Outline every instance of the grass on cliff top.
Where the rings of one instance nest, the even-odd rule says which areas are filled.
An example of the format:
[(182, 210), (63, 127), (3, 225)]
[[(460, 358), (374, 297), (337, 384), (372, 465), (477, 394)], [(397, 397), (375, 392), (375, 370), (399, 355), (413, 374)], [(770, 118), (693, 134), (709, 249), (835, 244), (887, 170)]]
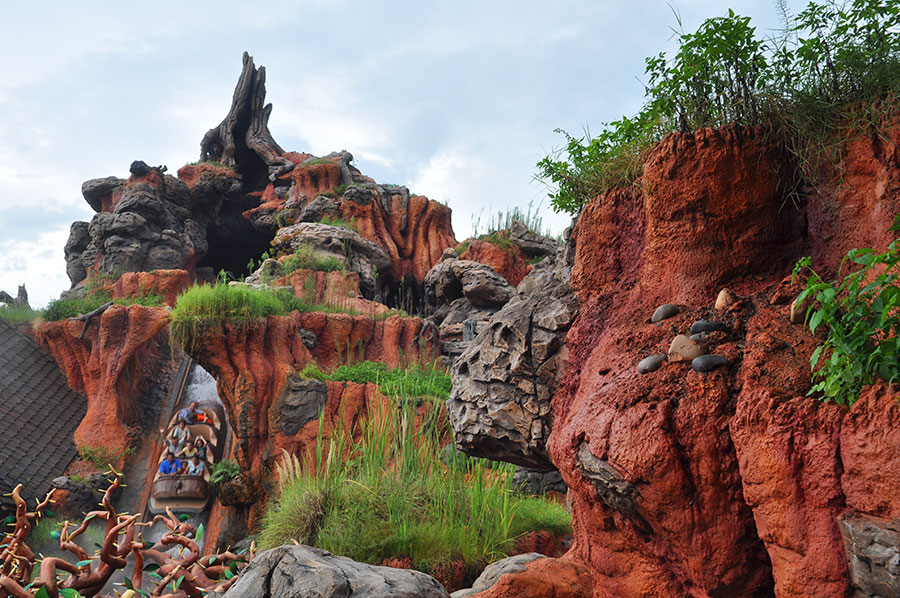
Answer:
[(106, 303), (111, 303), (119, 305), (130, 305), (137, 304), (149, 307), (163, 307), (165, 299), (161, 295), (149, 293), (114, 300), (107, 291), (97, 290), (88, 293), (85, 297), (70, 299), (60, 299), (51, 301), (43, 312), (43, 319), (47, 321), (56, 321), (79, 316), (90, 312), (100, 307)]
[(42, 310), (33, 310), (28, 307), (0, 303), (0, 318), (15, 326), (38, 319), (42, 316)]
[(265, 515), (260, 540), (261, 548), (269, 548), (296, 541), (321, 548), (365, 563), (378, 564), (389, 558), (410, 558), (414, 567), (428, 573), (458, 559), (473, 568), (506, 556), (519, 535), (536, 529), (563, 535), (571, 530), (571, 518), (562, 505), (541, 498), (516, 495), (512, 487), (513, 466), (507, 464), (488, 470), (478, 461), (471, 468), (447, 466), (438, 458), (442, 443), (449, 435), (438, 404), (427, 403), (417, 426), (415, 408), (402, 402), (374, 415), (365, 425), (359, 440), (351, 443), (345, 430), (336, 430), (328, 440), (323, 439), (321, 422), (314, 454), (308, 455), (304, 467), (296, 457), (286, 457), (279, 467), (279, 494)]
[(286, 276), (298, 270), (306, 270), (330, 272), (335, 271), (347, 271), (346, 263), (337, 256), (329, 255), (324, 255), (320, 252), (316, 250), (312, 244), (304, 244), (296, 251), (285, 259), (283, 263), (283, 274)]
[(195, 285), (180, 295), (171, 313), (170, 334), (173, 341), (179, 346), (186, 347), (193, 343), (202, 332), (211, 326), (225, 321), (238, 326), (251, 326), (270, 316), (285, 315), (294, 311), (318, 311), (330, 313), (347, 313), (357, 315), (357, 311), (337, 305), (315, 302), (297, 297), (289, 290), (274, 290), (258, 289), (241, 285), (231, 285), (220, 279), (215, 285)]
[(610, 189), (631, 185), (639, 179), (648, 150), (667, 134), (730, 125), (765, 125), (770, 137), (766, 142), (781, 145), (790, 153), (795, 171), (785, 174), (784, 187), (790, 191), (800, 183), (817, 185), (841, 178), (829, 165), (838, 167), (845, 142), (860, 135), (883, 136), (884, 126), (894, 124), (900, 112), (895, 98), (900, 91), (900, 0), (825, 0), (809, 2), (802, 11), (791, 15), (784, 0), (776, 1), (783, 27), (762, 37), (749, 20), (729, 10), (724, 16), (706, 19), (694, 32), (682, 32), (680, 17), (676, 11), (678, 47), (672, 56), (663, 52), (645, 59), (645, 104), (636, 115), (605, 123), (594, 136), (586, 127), (581, 137), (558, 130), (564, 137), (564, 146), (539, 162), (537, 177), (548, 184), (554, 209), (576, 214), (587, 201)]
[(369, 361), (363, 361), (352, 364), (343, 365), (330, 372), (324, 372), (314, 364), (307, 365), (300, 373), (302, 377), (316, 379), (322, 381), (349, 381), (359, 383), (376, 383), (381, 393), (390, 397), (428, 397), (444, 400), (449, 398), (451, 387), (451, 379), (446, 370), (435, 362), (427, 365), (413, 364), (406, 368), (388, 368), (384, 363)]

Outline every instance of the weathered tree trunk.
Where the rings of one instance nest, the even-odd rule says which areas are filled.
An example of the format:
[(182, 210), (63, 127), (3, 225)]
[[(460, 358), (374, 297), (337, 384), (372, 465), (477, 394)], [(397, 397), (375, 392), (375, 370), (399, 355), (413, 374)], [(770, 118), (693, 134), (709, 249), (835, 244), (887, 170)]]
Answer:
[(248, 53), (244, 51), (242, 71), (235, 89), (231, 108), (223, 121), (216, 127), (208, 131), (201, 142), (201, 161), (211, 161), (233, 166), (243, 176), (245, 189), (256, 188), (293, 168), (293, 163), (282, 157), (284, 151), (273, 138), (268, 128), (268, 122), (272, 108), (272, 104), (265, 104), (265, 67), (256, 68)]

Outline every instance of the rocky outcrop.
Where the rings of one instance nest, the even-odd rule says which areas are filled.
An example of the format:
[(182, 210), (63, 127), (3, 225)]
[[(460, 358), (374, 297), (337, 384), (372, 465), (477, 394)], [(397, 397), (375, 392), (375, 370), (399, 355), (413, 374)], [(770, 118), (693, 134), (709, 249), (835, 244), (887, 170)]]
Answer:
[(463, 260), (469, 260), (487, 265), (506, 280), (511, 286), (517, 286), (532, 268), (526, 264), (525, 254), (515, 245), (507, 248), (502, 248), (490, 242), (476, 239), (464, 243), (465, 248), (459, 257)]
[(414, 570), (374, 566), (356, 562), (313, 547), (297, 545), (280, 547), (262, 553), (255, 558), (241, 574), (238, 580), (223, 596), (239, 598), (250, 596), (261, 598), (281, 598), (314, 596), (324, 598), (347, 598), (353, 596), (372, 598), (449, 598), (447, 592), (434, 578)]
[(286, 316), (270, 317), (257, 326), (236, 326), (224, 321), (205, 329), (184, 349), (216, 379), (219, 393), (236, 436), (236, 456), (254, 484), (267, 480), (284, 447), (300, 455), (315, 441), (318, 425), (307, 417), (323, 405), (330, 424), (344, 417), (347, 430), (353, 430), (357, 421), (368, 413), (370, 405), (385, 401), (374, 385), (311, 382), (302, 380), (297, 373), (307, 365), (316, 364), (324, 369), (331, 369), (349, 361), (372, 360), (396, 367), (402, 364), (429, 361), (437, 354), (437, 339), (432, 327), (421, 319), (393, 316), (383, 319), (336, 313), (294, 312)]
[(41, 324), (33, 330), (33, 336), (40, 347), (52, 356), (66, 375), (69, 387), (87, 397), (87, 413), (75, 432), (74, 439), (78, 448), (105, 449), (119, 465), (139, 423), (139, 400), (142, 388), (154, 375), (151, 365), (168, 356), (167, 337), (163, 332), (169, 317), (165, 308), (149, 308), (138, 305), (125, 306), (113, 305), (100, 314), (85, 322), (68, 320)]
[[(567, 356), (564, 338), (580, 307), (569, 286), (571, 247), (559, 249), (556, 256), (539, 263), (531, 274), (520, 283), (515, 297), (489, 319), (452, 367), (453, 391), (447, 404), (457, 446), (469, 454), (506, 461), (540, 469), (554, 469), (545, 445), (552, 426), (550, 402), (556, 390), (557, 379), (565, 367)], [(450, 260), (439, 265), (450, 271), (465, 260)]]
[(452, 598), (591, 598), (592, 594), (592, 584), (589, 570), (584, 565), (565, 559), (550, 558), (538, 553), (528, 553), (505, 558), (488, 565), (470, 589), (460, 590), (452, 594)]
[[(570, 365), (552, 402), (553, 427), (548, 450), (568, 486), (574, 516), (575, 544), (569, 556), (590, 566), (596, 597), (643, 596), (844, 596), (856, 588), (890, 588), (878, 543), (839, 523), (849, 517), (866, 516), (888, 521), (897, 517), (895, 470), (899, 446), (896, 395), (882, 384), (867, 389), (851, 409), (805, 397), (809, 384), (808, 357), (819, 341), (790, 320), (790, 303), (798, 291), (783, 279), (798, 258), (808, 253), (827, 271), (850, 246), (841, 238), (819, 235), (828, 208), (814, 199), (792, 206), (779, 174), (780, 152), (752, 129), (734, 127), (667, 137), (647, 158), (641, 191), (613, 191), (589, 203), (576, 226), (576, 254), (571, 283), (584, 304), (567, 337)], [(858, 186), (835, 190), (833, 210), (842, 215), (855, 245), (885, 247), (884, 227), (869, 227), (874, 220), (890, 222), (900, 209), (900, 186), (887, 174), (855, 179)], [(639, 372), (637, 366), (646, 356), (664, 354), (678, 335), (692, 335), (704, 353), (720, 355), (725, 365), (708, 371), (670, 358)], [(864, 160), (855, 144), (848, 150), (847, 172), (885, 173), (895, 169), (893, 144), (872, 138)], [(676, 304), (668, 318), (651, 323), (651, 313), (662, 303)], [(712, 307), (721, 288), (730, 287), (731, 300)], [(700, 319), (717, 323), (705, 333), (691, 330)], [(863, 563), (875, 565), (873, 575), (858, 580)]]
[(364, 297), (372, 299), (378, 296), (376, 285), (379, 274), (391, 268), (392, 264), (390, 256), (380, 245), (363, 237), (355, 231), (341, 227), (318, 223), (304, 222), (279, 229), (272, 243), (275, 250), (283, 255), (289, 255), (306, 247), (311, 248), (319, 255), (325, 258), (330, 258), (343, 264), (349, 272), (355, 273), (359, 279), (359, 289)]

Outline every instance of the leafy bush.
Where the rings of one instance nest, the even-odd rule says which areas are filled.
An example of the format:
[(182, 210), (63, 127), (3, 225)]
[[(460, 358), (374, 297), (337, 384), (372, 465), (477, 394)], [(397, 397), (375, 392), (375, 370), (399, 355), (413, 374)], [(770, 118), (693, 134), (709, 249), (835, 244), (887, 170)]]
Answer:
[(280, 489), (277, 505), (273, 505), (265, 516), (260, 541), (263, 549), (291, 542), (291, 538), (359, 561), (377, 564), (389, 557), (410, 558), (415, 568), (431, 572), (436, 564), (461, 559), (470, 566), (507, 555), (518, 535), (534, 529), (545, 529), (558, 534), (571, 530), (570, 517), (561, 505), (537, 498), (516, 496), (511, 488), (512, 466), (505, 464), (493, 471), (476, 464), (472, 471), (442, 465), (438, 457), (441, 441), (448, 431), (439, 419), (440, 405), (426, 404), (427, 412), (419, 415), (419, 426), (413, 425), (417, 413), (410, 407), (389, 407), (366, 423), (359, 442), (350, 442), (348, 435), (339, 430), (326, 442), (320, 430), (315, 451), (305, 468), (294, 458), (287, 458), (280, 468)]
[(345, 262), (338, 257), (334, 256), (326, 256), (317, 251), (311, 244), (303, 244), (296, 252), (285, 259), (283, 263), (283, 273), (287, 275), (297, 270), (310, 270), (330, 272), (333, 271), (346, 271), (347, 267)]
[(412, 365), (403, 369), (388, 368), (383, 362), (362, 361), (353, 364), (343, 365), (330, 372), (326, 373), (313, 364), (308, 365), (300, 373), (302, 377), (334, 381), (349, 381), (359, 383), (376, 383), (383, 395), (392, 397), (431, 397), (444, 400), (448, 399), (451, 388), (451, 380), (447, 371), (436, 363), (425, 365)]
[(51, 301), (43, 313), (43, 318), (48, 321), (56, 321), (89, 313), (107, 303), (122, 305), (138, 304), (150, 307), (160, 307), (164, 305), (164, 297), (157, 294), (149, 294), (139, 295), (113, 300), (108, 291), (98, 290), (89, 293), (83, 297), (72, 299), (59, 299)]
[(212, 464), (210, 468), (210, 483), (217, 486), (225, 483), (237, 477), (240, 473), (240, 466), (233, 460), (225, 460)]
[(133, 455), (137, 451), (133, 447), (129, 447), (120, 452), (114, 452), (103, 446), (88, 446), (86, 445), (79, 448), (79, 454), (83, 460), (88, 462), (95, 468), (99, 470), (105, 470), (109, 468), (110, 464), (114, 463), (127, 456)]
[(810, 360), (814, 382), (809, 394), (822, 393), (823, 399), (849, 405), (856, 401), (863, 386), (871, 384), (878, 378), (894, 383), (900, 378), (900, 289), (897, 285), (898, 281), (897, 267), (900, 262), (900, 241), (894, 241), (886, 252), (879, 254), (870, 249), (856, 249), (849, 251), (840, 267), (849, 266), (849, 272), (843, 277), (831, 282), (824, 281), (811, 267), (810, 257), (801, 259), (795, 268), (795, 275), (805, 267), (811, 270), (806, 289), (798, 296), (798, 304), (815, 302), (815, 307), (807, 310), (806, 321), (813, 334), (823, 325), (827, 331), (826, 339), (813, 353)]
[(554, 187), (550, 195), (554, 209), (576, 214), (589, 199), (609, 189), (630, 185), (640, 176), (646, 151), (666, 134), (675, 131), (689, 132), (702, 127), (717, 127), (732, 123), (748, 125), (768, 123), (774, 136), (794, 154), (799, 173), (813, 185), (822, 174), (822, 165), (834, 163), (846, 138), (869, 131), (866, 125), (881, 126), (884, 115), (897, 117), (895, 103), (885, 98), (900, 90), (900, 0), (852, 0), (848, 3), (826, 0), (822, 3), (812, 2), (794, 18), (781, 3), (785, 25), (779, 36), (762, 41), (748, 19), (729, 10), (726, 16), (708, 19), (693, 33), (679, 33), (679, 48), (671, 59), (662, 53), (646, 59), (646, 103), (637, 115), (604, 124), (599, 134), (593, 138), (588, 130), (579, 138), (557, 130), (565, 136), (565, 146), (538, 162), (538, 177)]

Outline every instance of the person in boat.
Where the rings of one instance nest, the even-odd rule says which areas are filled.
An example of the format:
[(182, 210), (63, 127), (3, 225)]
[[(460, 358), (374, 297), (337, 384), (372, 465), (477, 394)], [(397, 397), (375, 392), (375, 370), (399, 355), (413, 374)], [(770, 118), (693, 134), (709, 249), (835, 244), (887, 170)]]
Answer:
[(182, 409), (178, 413), (178, 421), (190, 425), (202, 420), (198, 419), (202, 412), (198, 408), (198, 404), (195, 402), (191, 402), (188, 406)]
[(187, 475), (196, 476), (202, 476), (205, 470), (205, 463), (199, 459), (199, 455), (195, 453), (191, 459), (188, 463), (186, 471)]
[(194, 440), (194, 445), (197, 451), (200, 460), (205, 462), (207, 457), (207, 443), (205, 439), (201, 436), (197, 436)]
[(182, 450), (177, 456), (186, 460), (190, 460), (194, 456), (200, 454), (196, 447), (195, 440), (188, 440), (185, 446)]
[(191, 436), (190, 430), (183, 421), (179, 421), (176, 426), (165, 440), (169, 451), (177, 455), (184, 449)]
[(183, 465), (180, 460), (177, 459), (174, 453), (169, 451), (166, 458), (160, 465), (159, 472), (164, 475), (176, 475), (181, 473), (183, 469)]

